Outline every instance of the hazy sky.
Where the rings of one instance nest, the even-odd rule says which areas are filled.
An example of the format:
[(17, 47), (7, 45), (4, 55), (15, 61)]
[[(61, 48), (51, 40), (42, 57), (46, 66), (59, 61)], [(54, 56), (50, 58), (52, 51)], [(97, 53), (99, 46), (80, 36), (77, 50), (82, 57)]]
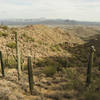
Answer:
[(45, 17), (48, 18), (56, 18), (73, 19), (87, 21), (99, 21), (100, 23), (100, 0), (0, 0), (0, 19), (5, 18), (35, 18)]

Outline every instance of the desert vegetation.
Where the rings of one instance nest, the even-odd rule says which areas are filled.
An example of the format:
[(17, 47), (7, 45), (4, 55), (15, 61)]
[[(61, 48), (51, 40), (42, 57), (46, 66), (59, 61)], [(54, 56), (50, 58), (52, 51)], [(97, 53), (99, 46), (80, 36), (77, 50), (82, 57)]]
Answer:
[[(0, 58), (1, 64), (0, 71), (1, 69), (0, 86), (0, 99), (3, 100), (100, 100), (100, 48), (99, 44), (100, 38), (100, 34), (99, 27), (78, 26), (74, 27), (70, 26), (58, 27), (51, 27), (43, 25), (30, 25), (23, 27), (11, 28), (7, 26), (0, 26)], [(87, 36), (85, 35), (88, 34)]]

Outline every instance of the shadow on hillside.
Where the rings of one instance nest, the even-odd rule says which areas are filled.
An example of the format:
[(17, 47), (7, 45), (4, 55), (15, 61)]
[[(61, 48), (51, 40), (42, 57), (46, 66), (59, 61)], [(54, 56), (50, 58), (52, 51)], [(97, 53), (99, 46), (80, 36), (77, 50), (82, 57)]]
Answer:
[(74, 47), (69, 46), (67, 42), (61, 44), (57, 44), (63, 49), (66, 50), (73, 55), (71, 56), (73, 57), (68, 58), (70, 57), (66, 57), (66, 55), (64, 56), (52, 56), (44, 58), (42, 61), (38, 61), (36, 64), (36, 65), (41, 67), (46, 66), (51, 66), (49, 65), (56, 66), (57, 66), (59, 70), (60, 67), (87, 67), (88, 63), (89, 53), (89, 49), (91, 45), (94, 45), (96, 49), (94, 60), (94, 65), (96, 66), (100, 65), (100, 61), (99, 63), (100, 59), (100, 35), (96, 35), (95, 37), (94, 35), (94, 39), (87, 40), (89, 41), (83, 45), (80, 45), (74, 44)]

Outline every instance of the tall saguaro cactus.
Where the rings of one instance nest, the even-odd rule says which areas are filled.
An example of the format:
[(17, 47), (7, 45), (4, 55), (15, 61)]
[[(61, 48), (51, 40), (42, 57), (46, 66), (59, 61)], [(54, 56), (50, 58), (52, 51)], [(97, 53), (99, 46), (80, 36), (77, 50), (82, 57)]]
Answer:
[(90, 50), (90, 54), (89, 59), (87, 72), (87, 86), (89, 86), (91, 82), (91, 72), (93, 64), (93, 61), (95, 49), (94, 46), (91, 46)]
[(32, 66), (31, 57), (29, 55), (28, 60), (28, 74), (29, 82), (29, 86), (31, 94), (32, 96), (33, 86), (33, 77)]
[(18, 36), (17, 32), (14, 32), (15, 34), (16, 48), (16, 52), (17, 62), (18, 76), (19, 81), (20, 80), (21, 70), (21, 65), (20, 56), (19, 47), (18, 40)]
[(4, 77), (5, 76), (4, 69), (4, 65), (3, 61), (2, 52), (0, 50), (0, 54), (1, 66), (2, 76)]

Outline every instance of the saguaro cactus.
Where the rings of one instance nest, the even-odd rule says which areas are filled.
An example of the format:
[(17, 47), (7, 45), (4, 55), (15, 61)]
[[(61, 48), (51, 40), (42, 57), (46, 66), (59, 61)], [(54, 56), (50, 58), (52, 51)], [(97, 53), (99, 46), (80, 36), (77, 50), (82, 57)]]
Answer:
[(29, 55), (28, 60), (28, 74), (29, 82), (29, 86), (31, 94), (32, 96), (33, 86), (33, 75), (32, 68), (31, 57)]
[(23, 70), (23, 66), (24, 60), (22, 54), (22, 50), (21, 52), (21, 58), (20, 56), (21, 60), (21, 70)]
[(8, 67), (8, 58), (9, 54), (8, 53), (8, 49), (6, 49), (6, 62), (5, 63)]
[(91, 82), (91, 72), (93, 64), (93, 61), (95, 49), (94, 46), (91, 46), (90, 50), (90, 54), (89, 59), (87, 72), (87, 86), (89, 86)]
[(16, 53), (17, 63), (18, 75), (18, 79), (20, 79), (21, 71), (21, 67), (20, 56), (19, 47), (18, 40), (18, 36), (17, 32), (14, 32), (15, 34), (16, 48)]
[(5, 76), (4, 71), (4, 65), (3, 61), (2, 52), (0, 50), (0, 54), (1, 66), (2, 76), (4, 77)]

